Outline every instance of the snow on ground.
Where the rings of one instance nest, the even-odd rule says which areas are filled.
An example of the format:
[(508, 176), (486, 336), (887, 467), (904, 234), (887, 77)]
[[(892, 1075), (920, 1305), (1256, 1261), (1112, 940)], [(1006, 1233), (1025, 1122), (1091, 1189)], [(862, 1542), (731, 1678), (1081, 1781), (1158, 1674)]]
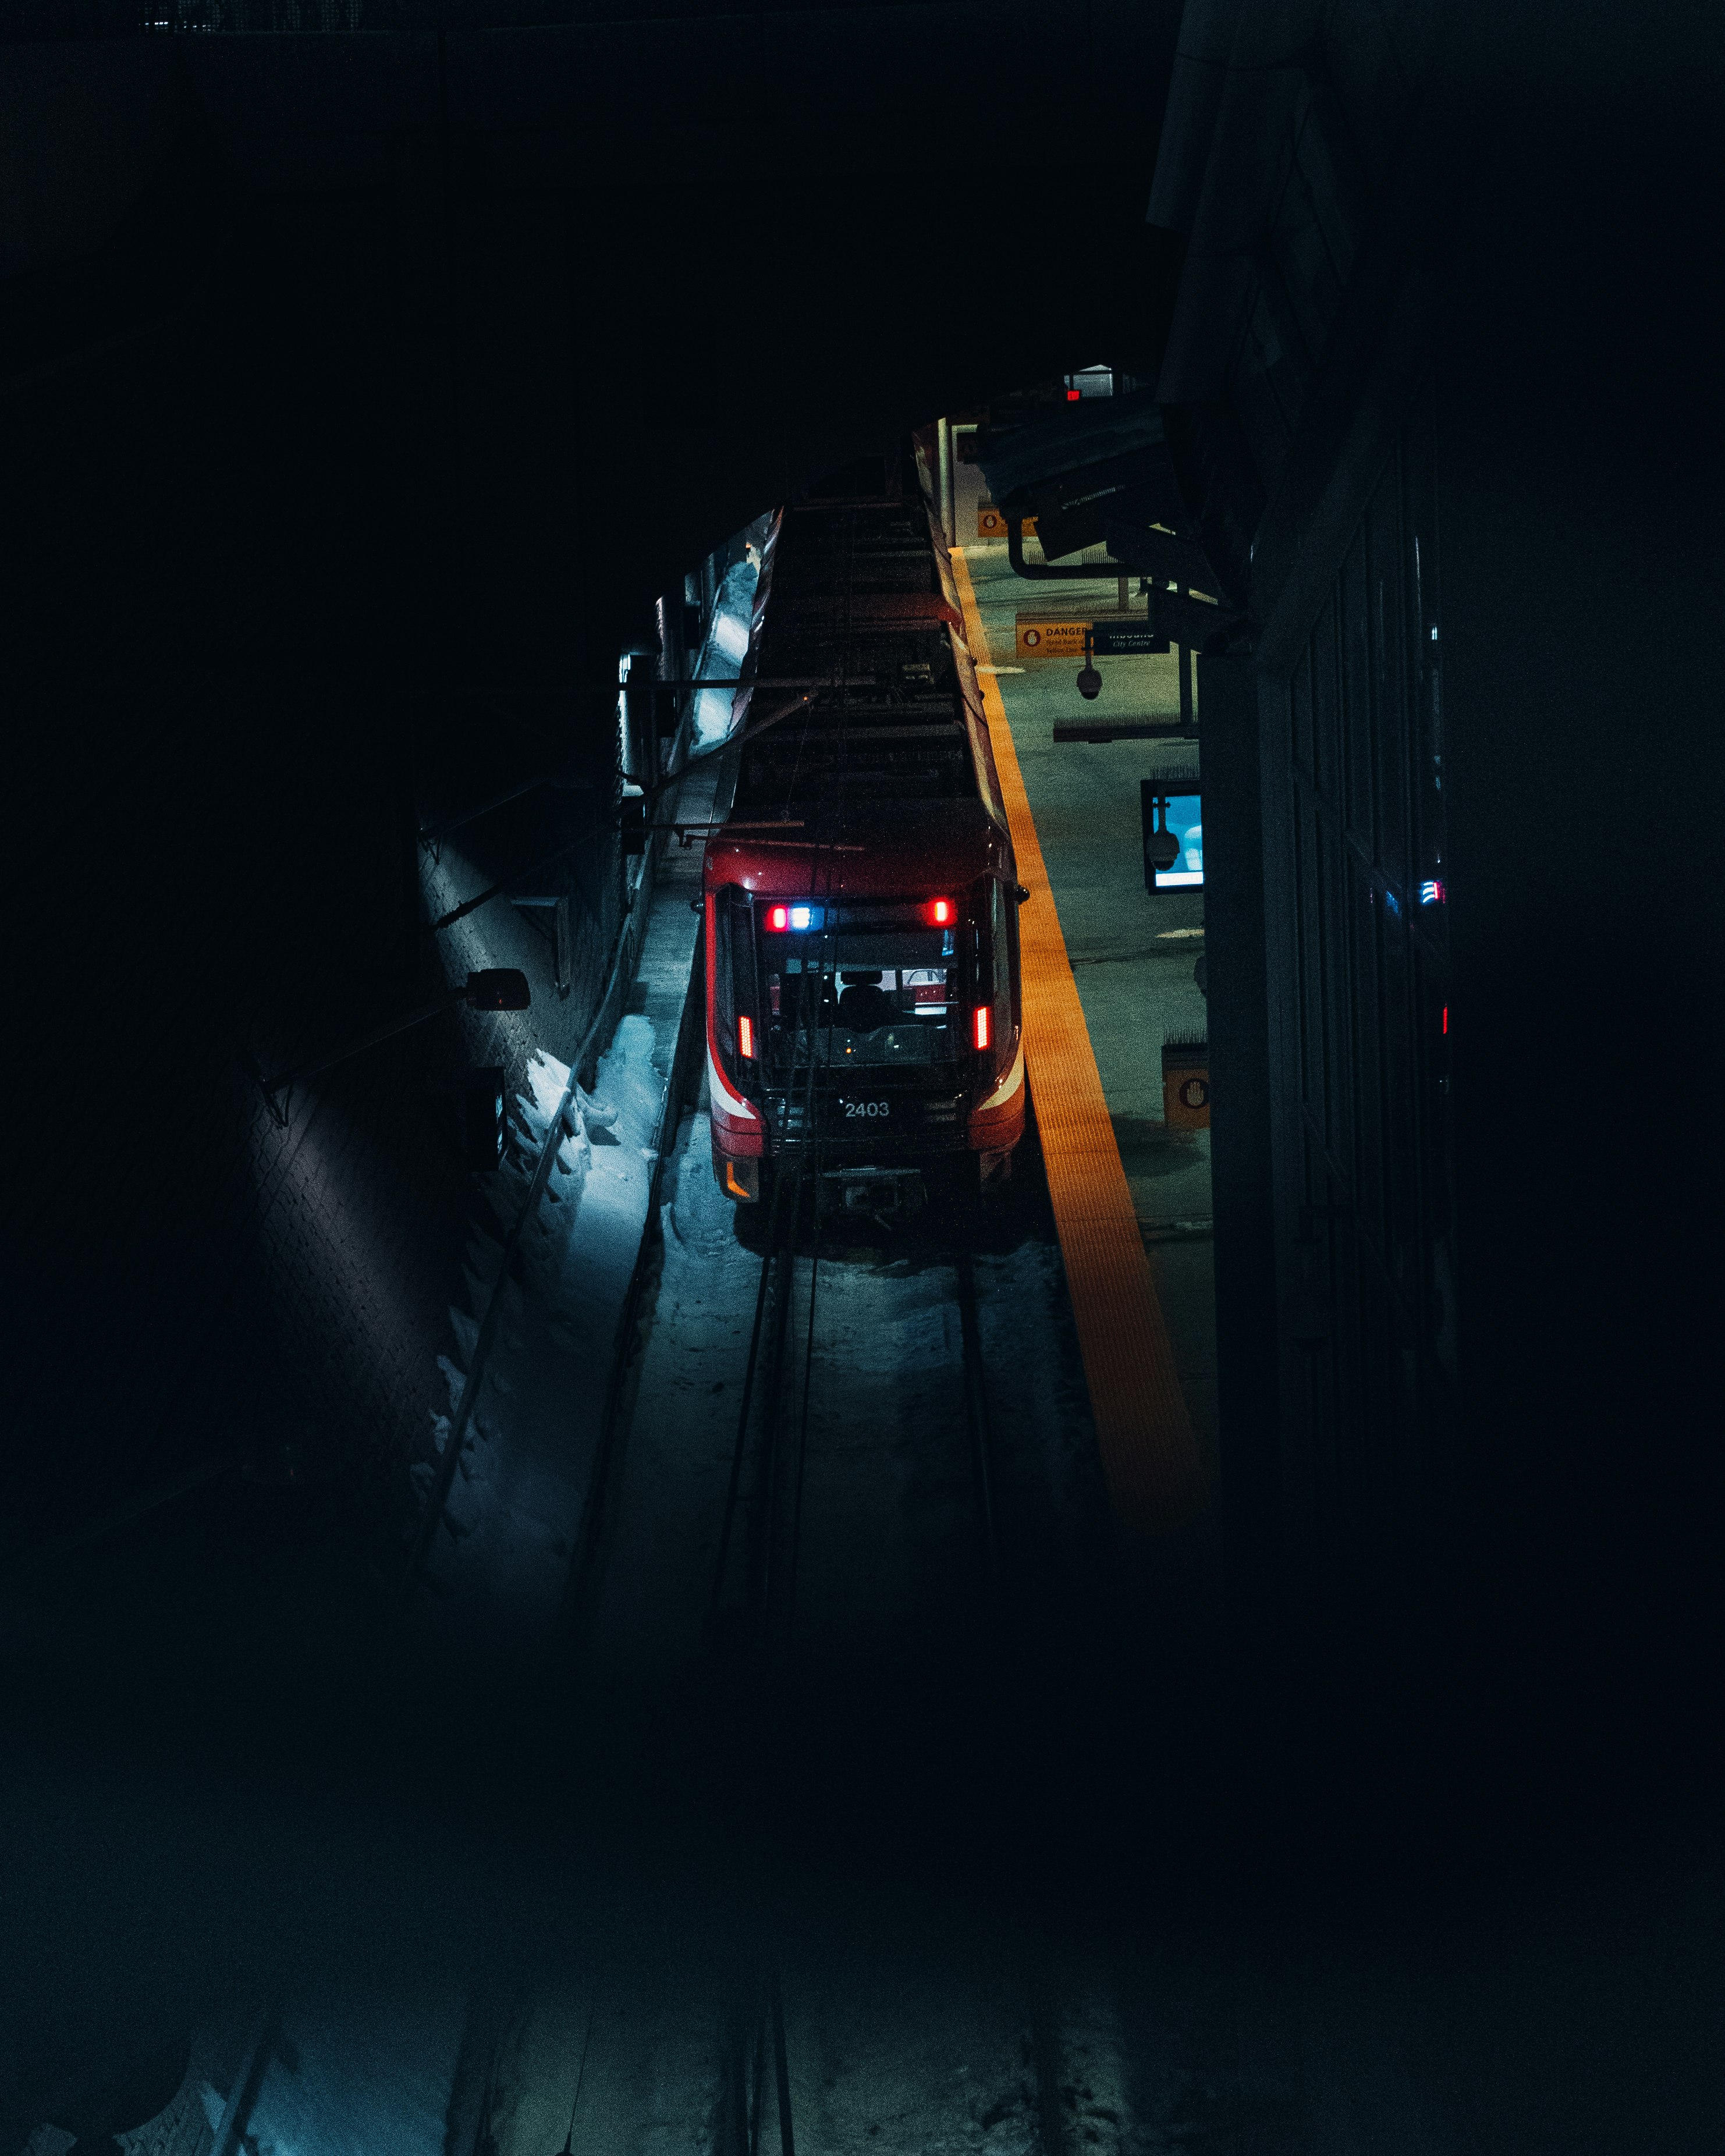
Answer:
[[(542, 1638), (561, 1603), (593, 1460), (616, 1335), (646, 1218), (664, 1078), (655, 1067), (655, 1027), (645, 1016), (629, 1015), (598, 1068), (594, 1093), (576, 1097), (577, 1136), (563, 1139), (542, 1201), (523, 1240), (521, 1280), (506, 1284), (503, 1317), (483, 1374), (483, 1388), (429, 1566), (440, 1593), (419, 1598), (422, 1619), (441, 1635), (481, 1650)], [(465, 1363), (470, 1357), (510, 1228), (525, 1199), (531, 1171), (568, 1080), (567, 1066), (543, 1055), (531, 1066), (533, 1092), (514, 1103), (527, 1142), (493, 1180), (494, 1235), (475, 1228), (466, 1257), (467, 1307), (449, 1312)], [(459, 1367), (444, 1360), (452, 1415), (465, 1381)], [(447, 1414), (434, 1428), (437, 1450), (449, 1440)], [(433, 1470), (428, 1461), (418, 1477), (429, 1487)]]
[[(860, 1655), (877, 1671), (884, 1637), (917, 1657), (934, 1638), (973, 1633), (985, 1576), (973, 1465), (965, 1414), (960, 1322), (951, 1243), (933, 1224), (898, 1240), (824, 1229), (818, 1268), (794, 1630), (798, 1661), (838, 1681), (845, 1660)], [(738, 1240), (736, 1209), (717, 1190), (709, 1167), (709, 1125), (704, 1113), (685, 1120), (666, 1173), (662, 1255), (635, 1377), (622, 1490), (597, 1645), (635, 1682), (696, 1656), (722, 1522), (761, 1260)], [(1107, 1536), (1106, 1511), (1057, 1248), (1028, 1234), (1010, 1248), (989, 1247), (975, 1260), (981, 1331), (1009, 1558), (1033, 1559), (1038, 1578), (1093, 1576)], [(785, 1414), (794, 1435), (806, 1370), (811, 1265), (807, 1236), (796, 1276)]]
[(661, 1206), (662, 1249), (629, 1419), (620, 1493), (602, 1606), (586, 1659), (603, 1683), (629, 1685), (685, 1674), (701, 1652), (701, 1631), (716, 1556), (753, 1312), (759, 1261), (737, 1242), (733, 1205), (719, 1192), (711, 1170), (709, 1120), (703, 1112), (685, 1119), (667, 1170)]
[(314, 2001), (291, 2002), (284, 2009), (275, 2049), (246, 2124), (246, 2146), (261, 2156), (444, 2156), (444, 2128), (465, 2020), (465, 2001), (457, 1994), (404, 1999), (325, 1994)]
[[(818, 1264), (802, 1534), (798, 1554), (794, 1648), (800, 1668), (837, 1683), (860, 1661), (880, 1681), (883, 1659), (922, 1658), (934, 1643), (973, 1630), (984, 1580), (977, 1489), (964, 1399), (962, 1335), (953, 1269), (930, 1254), (900, 1255), (891, 1246), (829, 1249)], [(798, 1311), (806, 1327), (810, 1266), (799, 1268)], [(807, 1329), (798, 1332), (795, 1383), (801, 1383)]]
[[(928, 1217), (916, 1232), (866, 1240), (830, 1224), (818, 1270), (792, 1665), (799, 1716), (793, 1787), (763, 1759), (762, 1781), (795, 1811), (877, 1747), (890, 1774), (923, 1763), (931, 1779), (916, 1803), (940, 1804), (941, 1767), (921, 1749), (930, 1700), (960, 1702), (948, 1732), (961, 1753), (982, 1670), (1002, 1662), (998, 1610), (988, 1596), (963, 1381), (962, 1339), (952, 1245)], [(714, 1685), (713, 1650), (704, 1639), (760, 1267), (710, 1172), (707, 1118), (685, 1122), (666, 1176), (663, 1249), (637, 1365), (615, 1528), (589, 1661), (648, 1726), (669, 1728)], [(920, 1906), (906, 1935), (888, 1938), (873, 1917), (825, 1905), (783, 1963), (796, 2142), (809, 2154), (1031, 2151), (1040, 2146), (1032, 1958), (1023, 1941), (978, 1940), (973, 1920)], [(1107, 1522), (1058, 1252), (1024, 1208), (1024, 1217), (984, 1228), (975, 1263), (998, 1484), (1013, 1592), (1060, 1609), (1068, 1628), (1106, 1621)], [(1105, 1979), (1058, 1979), (1050, 2018), (1073, 2146), (1138, 2156), (1186, 2146), (1162, 2130), (1178, 2109), (1178, 2045), (1159, 2037), (1129, 2066), (1123, 2015)], [(803, 1378), (811, 1267), (806, 1236), (795, 1285), (787, 1428), (795, 1432)], [(703, 1756), (670, 1741), (664, 1761), (674, 1772)], [(542, 2095), (533, 2133), (567, 2125)], [(1003, 1759), (1017, 1742), (1009, 1670)], [(1029, 1913), (1004, 1906), (995, 1920), (1026, 1930)]]
[[(236, 2144), (251, 2156), (445, 2156), (447, 2122), (467, 2020), (467, 2002), (458, 1992), (407, 1984), (384, 1998), (374, 1992), (330, 1989), (316, 1997), (292, 1996), (278, 2005)], [(244, 2071), (258, 2025), (258, 2005), (235, 2007), (195, 2032), (186, 2078), (173, 2100), (156, 2119), (116, 2137), (123, 2156), (208, 2156), (236, 2081)], [(30, 2156), (63, 2156), (71, 2138), (45, 2127), (29, 2143)]]

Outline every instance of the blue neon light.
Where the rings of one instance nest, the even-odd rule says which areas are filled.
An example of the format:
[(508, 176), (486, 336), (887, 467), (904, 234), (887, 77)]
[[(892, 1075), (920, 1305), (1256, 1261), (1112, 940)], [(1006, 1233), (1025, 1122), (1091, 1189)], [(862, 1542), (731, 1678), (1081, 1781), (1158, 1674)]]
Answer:
[(1421, 883), (1420, 895), (1421, 906), (1426, 906), (1444, 903), (1446, 896), (1445, 884), (1440, 880), (1428, 880)]

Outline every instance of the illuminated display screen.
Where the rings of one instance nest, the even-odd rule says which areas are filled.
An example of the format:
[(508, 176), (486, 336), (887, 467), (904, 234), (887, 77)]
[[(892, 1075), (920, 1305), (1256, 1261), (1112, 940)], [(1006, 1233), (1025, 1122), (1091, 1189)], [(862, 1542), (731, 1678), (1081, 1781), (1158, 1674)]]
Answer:
[(1154, 886), (1158, 891), (1203, 886), (1204, 878), (1201, 796), (1195, 793), (1163, 798), (1163, 824), (1178, 843), (1180, 850), (1171, 865), (1165, 869), (1158, 866), (1154, 871)]

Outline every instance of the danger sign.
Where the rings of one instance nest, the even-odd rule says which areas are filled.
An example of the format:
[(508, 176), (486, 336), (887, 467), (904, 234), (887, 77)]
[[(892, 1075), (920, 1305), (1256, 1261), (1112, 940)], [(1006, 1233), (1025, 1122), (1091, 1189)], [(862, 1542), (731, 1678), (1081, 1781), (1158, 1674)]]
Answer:
[(1015, 617), (1015, 641), (1019, 657), (1036, 660), (1083, 658), (1086, 634), (1091, 624), (1083, 620), (1050, 619), (1045, 616), (1021, 614)]

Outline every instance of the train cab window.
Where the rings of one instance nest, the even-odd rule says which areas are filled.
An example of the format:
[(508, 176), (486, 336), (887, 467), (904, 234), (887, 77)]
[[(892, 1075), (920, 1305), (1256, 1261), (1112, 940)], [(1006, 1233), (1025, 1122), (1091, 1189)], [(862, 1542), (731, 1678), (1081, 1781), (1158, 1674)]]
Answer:
[(991, 978), (992, 1039), (998, 1050), (1005, 1051), (1012, 1047), (1019, 1016), (1014, 992), (1017, 972), (1015, 963), (1018, 923), (1016, 902), (1009, 901), (1002, 883), (991, 877), (988, 882), (988, 949)]
[(956, 1055), (962, 998), (964, 930), (908, 925), (772, 937), (761, 955), (766, 993), (763, 1020), (767, 1075), (780, 1078), (810, 1060), (834, 1068), (929, 1064), (952, 1060)]
[(714, 975), (714, 1032), (726, 1069), (734, 1081), (742, 1077), (738, 1019), (748, 1018), (752, 1028), (759, 1025), (750, 903), (746, 893), (732, 889), (718, 895), (716, 920), (716, 962)]

